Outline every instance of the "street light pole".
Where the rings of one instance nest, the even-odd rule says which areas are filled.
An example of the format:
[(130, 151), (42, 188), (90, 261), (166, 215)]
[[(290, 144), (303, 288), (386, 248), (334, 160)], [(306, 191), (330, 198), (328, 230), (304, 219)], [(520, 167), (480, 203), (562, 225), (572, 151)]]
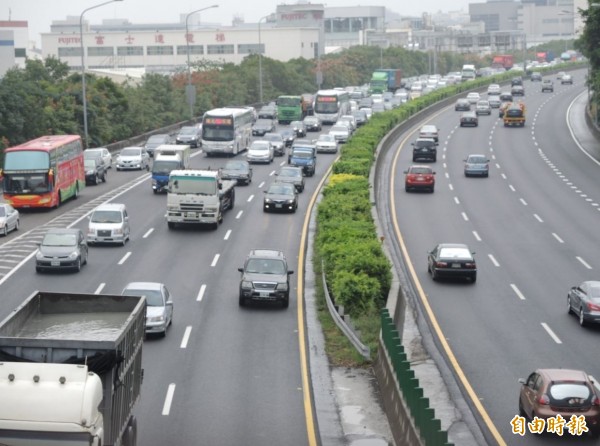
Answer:
[(259, 47), (258, 52), (259, 50), (259, 101), (262, 105), (263, 101), (263, 85), (262, 62), (262, 52), (261, 29), (261, 21), (268, 18), (268, 16), (264, 16), (259, 19), (258, 24), (258, 29)]
[(188, 101), (189, 107), (189, 112), (190, 120), (194, 118), (193, 108), (195, 101), (195, 89), (192, 85), (191, 78), (190, 46), (189, 44), (190, 40), (189, 33), (189, 17), (194, 14), (200, 12), (220, 6), (215, 4), (207, 7), (192, 11), (186, 15), (185, 23), (186, 29), (185, 39), (186, 39), (187, 70), (187, 77), (186, 96)]
[(84, 14), (88, 11), (105, 5), (111, 3), (123, 0), (111, 0), (92, 6), (82, 11), (80, 18), (79, 24), (80, 38), (81, 60), (82, 70), (82, 96), (83, 110), (84, 132), (84, 137), (85, 147), (88, 148), (88, 133), (87, 110), (86, 85), (85, 64), (85, 54), (83, 38), (83, 18)]

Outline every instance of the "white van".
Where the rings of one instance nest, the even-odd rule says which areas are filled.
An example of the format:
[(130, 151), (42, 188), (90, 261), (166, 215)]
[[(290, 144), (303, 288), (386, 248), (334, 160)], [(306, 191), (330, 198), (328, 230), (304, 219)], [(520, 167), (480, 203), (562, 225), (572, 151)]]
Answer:
[(124, 204), (116, 203), (107, 203), (99, 206), (95, 209), (89, 218), (89, 222), (87, 236), (88, 245), (99, 243), (118, 243), (124, 246), (126, 242), (130, 239), (130, 228), (127, 210)]

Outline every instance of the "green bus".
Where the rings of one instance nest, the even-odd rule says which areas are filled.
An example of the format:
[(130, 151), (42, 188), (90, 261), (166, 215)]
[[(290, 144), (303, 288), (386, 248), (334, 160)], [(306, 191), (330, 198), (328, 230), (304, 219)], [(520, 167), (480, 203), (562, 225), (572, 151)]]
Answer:
[(278, 97), (276, 102), (278, 121), (281, 124), (288, 124), (293, 121), (297, 121), (302, 120), (304, 116), (302, 104), (302, 96), (283, 95)]

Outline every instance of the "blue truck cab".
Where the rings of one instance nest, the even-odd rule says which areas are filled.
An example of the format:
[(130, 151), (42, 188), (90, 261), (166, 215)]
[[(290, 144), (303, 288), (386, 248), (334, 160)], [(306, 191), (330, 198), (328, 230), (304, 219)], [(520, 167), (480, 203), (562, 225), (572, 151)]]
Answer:
[(295, 142), (292, 147), (288, 157), (288, 165), (296, 167), (301, 167), (305, 176), (312, 176), (315, 174), (317, 161), (316, 156), (316, 146), (311, 143)]

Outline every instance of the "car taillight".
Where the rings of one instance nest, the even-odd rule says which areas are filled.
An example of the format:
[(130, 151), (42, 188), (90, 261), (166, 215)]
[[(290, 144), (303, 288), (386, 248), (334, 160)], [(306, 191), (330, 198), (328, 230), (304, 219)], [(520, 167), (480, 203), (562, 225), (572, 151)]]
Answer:
[(473, 262), (467, 262), (464, 264), (465, 268), (474, 269), (476, 266), (477, 265)]
[(592, 303), (588, 303), (588, 309), (591, 311), (600, 311), (600, 305), (599, 305)]
[(549, 403), (549, 399), (547, 395), (545, 394), (544, 394), (538, 399), (538, 403), (544, 405), (548, 405)]
[(439, 267), (447, 267), (448, 263), (447, 262), (443, 262), (440, 261), (436, 262), (436, 266)]
[(595, 406), (600, 406), (600, 398), (597, 396), (595, 396), (592, 400), (592, 405)]

